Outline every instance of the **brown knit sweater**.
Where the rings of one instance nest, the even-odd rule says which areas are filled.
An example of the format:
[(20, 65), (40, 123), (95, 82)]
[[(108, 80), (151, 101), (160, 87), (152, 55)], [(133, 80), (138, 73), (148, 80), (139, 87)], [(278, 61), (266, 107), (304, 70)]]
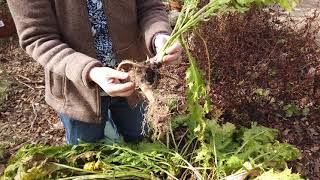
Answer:
[[(91, 33), (90, 26), (86, 4), (86, 0), (7, 0), (9, 7), (14, 19), (17, 29), (21, 46), (31, 56), (41, 64), (44, 68), (45, 73), (46, 101), (51, 106), (58, 112), (79, 120), (92, 123), (99, 123), (101, 118), (100, 108), (100, 98), (98, 86), (87, 79), (88, 74), (92, 67), (101, 66), (101, 64), (96, 58), (95, 49)], [(159, 0), (102, 0), (105, 4), (105, 11), (108, 17), (110, 34), (112, 38), (114, 51), (118, 60), (127, 59), (144, 60), (147, 54), (152, 54), (152, 39), (155, 34), (161, 32), (170, 33), (170, 28), (164, 6)]]

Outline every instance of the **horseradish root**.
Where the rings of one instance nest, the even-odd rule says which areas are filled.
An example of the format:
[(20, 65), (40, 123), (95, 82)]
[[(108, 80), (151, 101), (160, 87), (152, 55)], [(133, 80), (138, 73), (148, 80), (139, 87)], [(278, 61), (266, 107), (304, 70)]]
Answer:
[(164, 135), (167, 131), (168, 124), (170, 112), (169, 108), (166, 103), (161, 100), (160, 95), (155, 95), (155, 88), (153, 88), (157, 85), (158, 71), (158, 66), (150, 63), (138, 63), (127, 60), (121, 62), (118, 66), (117, 70), (122, 71), (128, 72), (129, 76), (128, 81), (134, 82), (136, 86), (136, 89), (140, 90), (140, 92), (145, 98), (148, 104), (146, 108), (145, 119), (143, 125), (147, 124), (151, 126), (153, 131), (153, 137), (158, 139)]

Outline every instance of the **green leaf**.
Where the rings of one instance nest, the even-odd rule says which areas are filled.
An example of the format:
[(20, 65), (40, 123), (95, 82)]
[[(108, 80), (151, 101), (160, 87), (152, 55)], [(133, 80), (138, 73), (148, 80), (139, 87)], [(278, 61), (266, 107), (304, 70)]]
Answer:
[(227, 171), (236, 169), (240, 169), (242, 166), (244, 162), (244, 160), (239, 158), (239, 157), (234, 155), (230, 157), (229, 157), (226, 162), (226, 165)]
[(284, 109), (286, 112), (286, 117), (290, 118), (291, 117), (298, 115), (299, 115), (300, 109), (294, 104), (289, 104), (285, 106)]
[(252, 3), (253, 2), (255, 2), (255, 0), (236, 0), (237, 2), (238, 3), (243, 6), (246, 6)]
[(212, 159), (213, 151), (212, 153), (212, 148), (210, 148), (207, 144), (203, 144), (197, 151), (196, 157), (195, 158), (195, 162), (198, 162), (206, 164), (205, 166), (208, 166), (209, 165), (209, 161)]
[(304, 115), (302, 116), (306, 116), (305, 117), (309, 115), (310, 111), (311, 110), (307, 107), (306, 106), (303, 110), (302, 114)]
[(259, 95), (257, 96), (261, 96), (265, 97), (269, 95), (270, 94), (270, 90), (261, 88), (259, 88), (255, 90), (255, 94)]
[(281, 172), (277, 172), (273, 169), (272, 169), (268, 171), (263, 173), (263, 174), (256, 178), (254, 179), (257, 180), (304, 180), (299, 176), (301, 175), (292, 173), (290, 169), (285, 169), (285, 170)]
[(299, 1), (300, 0), (279, 0), (279, 3), (281, 7), (288, 11), (290, 11), (296, 6)]
[(206, 135), (205, 139), (209, 141), (212, 148), (215, 147), (218, 153), (218, 154), (223, 153), (227, 153), (233, 151), (234, 144), (233, 137), (236, 132), (236, 128), (234, 124), (228, 123), (221, 125), (219, 125), (216, 121), (212, 120), (208, 121), (206, 121)]
[(273, 129), (261, 126), (259, 126), (255, 123), (253, 123), (250, 129), (246, 129), (243, 135), (243, 141), (246, 142), (248, 143), (246, 144), (250, 144), (254, 142), (258, 142), (259, 144), (263, 144), (270, 143), (274, 141), (277, 134), (278, 134), (278, 130)]

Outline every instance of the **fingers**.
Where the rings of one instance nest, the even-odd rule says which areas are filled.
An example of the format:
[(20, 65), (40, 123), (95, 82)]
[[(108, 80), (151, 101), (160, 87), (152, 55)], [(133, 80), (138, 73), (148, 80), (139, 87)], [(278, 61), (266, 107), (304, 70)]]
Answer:
[(180, 43), (174, 43), (173, 45), (166, 50), (166, 54), (171, 55), (169, 54), (173, 54), (180, 53), (181, 54), (183, 49)]
[(155, 44), (157, 54), (156, 59), (157, 62), (162, 62), (166, 64), (174, 64), (178, 63), (181, 58), (182, 53), (183, 49), (180, 43), (175, 43), (165, 51), (165, 55), (159, 52), (171, 36), (164, 34), (158, 34), (155, 39), (154, 46)]
[(128, 73), (119, 71), (106, 67), (99, 67), (91, 70), (90, 75), (91, 80), (92, 80), (98, 84), (108, 95), (113, 96), (120, 96), (122, 97), (129, 96), (134, 92), (135, 88), (135, 84), (132, 82), (121, 83), (120, 84), (121, 80), (125, 80), (128, 79), (129, 75)]
[(128, 73), (119, 71), (109, 68), (108, 71), (109, 71), (107, 75), (107, 78), (118, 79), (124, 80), (128, 78), (129, 77)]
[(175, 64), (180, 63), (183, 49), (180, 43), (175, 43), (174, 45), (170, 47), (166, 50), (166, 54), (162, 59), (162, 61), (166, 64)]
[(173, 54), (171, 55), (167, 55), (163, 57), (163, 63), (168, 64), (176, 64), (180, 63), (181, 59), (181, 54)]
[(133, 82), (129, 82), (121, 84), (110, 83), (106, 83), (103, 88), (103, 89), (108, 95), (113, 96), (125, 96), (129, 94), (130, 95), (135, 90), (135, 86)]
[(106, 67), (96, 67), (92, 69), (91, 70), (89, 74), (89, 78), (93, 81), (100, 85), (101, 84), (105, 83), (106, 81), (109, 83), (111, 83), (119, 79), (122, 80), (124, 80), (128, 78), (129, 77), (128, 73), (123, 72), (119, 71)]

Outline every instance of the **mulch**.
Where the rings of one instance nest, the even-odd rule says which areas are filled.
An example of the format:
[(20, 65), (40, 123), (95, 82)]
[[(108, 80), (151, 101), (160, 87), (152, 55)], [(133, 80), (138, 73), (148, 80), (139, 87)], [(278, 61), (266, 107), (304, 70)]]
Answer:
[(0, 155), (3, 154), (3, 157), (0, 156), (0, 168), (2, 163), (5, 164), (11, 154), (16, 151), (25, 144), (32, 144), (39, 143), (51, 145), (60, 144), (64, 143), (64, 134), (63, 127), (60, 122), (55, 113), (44, 101), (44, 83), (42, 67), (35, 61), (26, 55), (26, 54), (19, 46), (17, 37), (13, 36), (5, 39), (0, 39), (0, 68), (5, 71), (10, 82), (10, 89), (4, 101), (0, 106)]
[(3, 171), (7, 162), (11, 155), (16, 152), (19, 148), (26, 144), (32, 144), (39, 143), (53, 145), (64, 143), (64, 132), (63, 127), (55, 113), (44, 101), (44, 83), (42, 67), (25, 53), (19, 46), (17, 37), (15, 34), (15, 28), (5, 1), (0, 1), (0, 18), (4, 23), (5, 26), (0, 28), (0, 67), (1, 71), (0, 76), (0, 80), (6, 80), (6, 87), (9, 83), (9, 88), (5, 97), (1, 97), (0, 104), (0, 176)]

